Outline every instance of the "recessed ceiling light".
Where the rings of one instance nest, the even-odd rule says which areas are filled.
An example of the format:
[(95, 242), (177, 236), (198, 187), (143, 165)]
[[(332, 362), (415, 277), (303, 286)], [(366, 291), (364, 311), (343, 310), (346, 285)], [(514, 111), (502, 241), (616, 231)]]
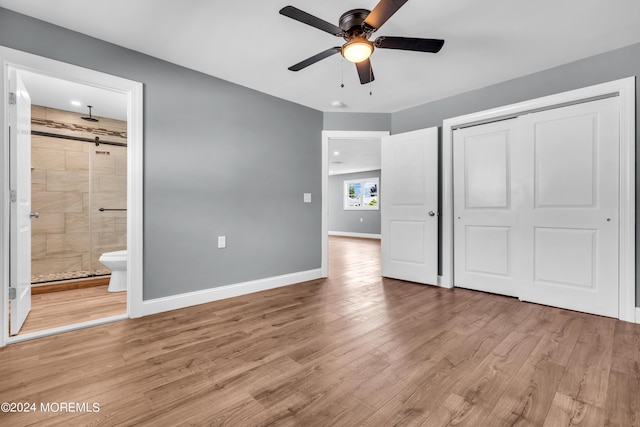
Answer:
[(339, 151), (334, 151), (333, 154), (334, 156), (338, 156), (340, 154)]
[(71, 103), (74, 106), (80, 106), (83, 104), (80, 101), (72, 100)]
[(331, 105), (336, 108), (344, 108), (347, 106), (343, 102), (339, 100), (334, 100)]

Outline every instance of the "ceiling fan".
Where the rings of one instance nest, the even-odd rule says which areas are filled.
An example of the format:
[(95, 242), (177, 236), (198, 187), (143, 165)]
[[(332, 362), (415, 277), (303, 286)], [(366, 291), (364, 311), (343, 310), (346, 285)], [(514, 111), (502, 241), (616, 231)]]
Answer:
[(348, 60), (355, 63), (361, 84), (371, 83), (374, 79), (371, 63), (369, 59), (375, 48), (392, 49), (436, 53), (442, 48), (445, 40), (402, 37), (379, 36), (372, 43), (369, 39), (391, 16), (409, 0), (381, 0), (372, 11), (365, 9), (354, 9), (346, 12), (339, 18), (339, 27), (292, 6), (286, 6), (278, 12), (283, 15), (321, 30), (338, 37), (343, 37), (347, 42), (343, 45), (330, 48), (306, 59), (288, 68), (292, 71), (298, 71), (332, 55), (339, 52)]

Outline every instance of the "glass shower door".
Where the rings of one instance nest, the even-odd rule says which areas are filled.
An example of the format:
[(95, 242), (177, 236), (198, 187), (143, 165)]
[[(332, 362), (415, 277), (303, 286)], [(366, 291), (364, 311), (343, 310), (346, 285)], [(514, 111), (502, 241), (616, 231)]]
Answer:
[(126, 189), (127, 185), (127, 167), (126, 146), (102, 144), (97, 146), (93, 144), (90, 147), (90, 182), (91, 190), (89, 195), (90, 213), (90, 253), (92, 274), (99, 276), (111, 273), (99, 260), (100, 256), (104, 253), (126, 249), (127, 215), (126, 209), (127, 203)]

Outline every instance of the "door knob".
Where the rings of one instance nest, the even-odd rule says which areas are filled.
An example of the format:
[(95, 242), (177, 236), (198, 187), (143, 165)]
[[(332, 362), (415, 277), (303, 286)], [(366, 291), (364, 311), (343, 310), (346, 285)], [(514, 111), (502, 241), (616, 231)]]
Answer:
[(436, 215), (436, 212), (432, 211), (430, 211), (429, 210), (428, 215), (432, 217)]
[(39, 218), (39, 212), (31, 212), (29, 216), (31, 218)]

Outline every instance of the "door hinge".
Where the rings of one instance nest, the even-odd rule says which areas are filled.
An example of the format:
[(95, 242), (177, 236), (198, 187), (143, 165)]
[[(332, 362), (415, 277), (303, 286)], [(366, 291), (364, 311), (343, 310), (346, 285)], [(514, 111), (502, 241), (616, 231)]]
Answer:
[(17, 202), (17, 195), (15, 190), (11, 190), (10, 193), (10, 202), (14, 203)]
[(10, 92), (9, 95), (9, 105), (15, 105), (17, 104), (17, 100), (16, 93), (14, 92)]
[(9, 289), (9, 299), (12, 300), (13, 300), (17, 298), (17, 294), (16, 289), (17, 288), (11, 287)]

